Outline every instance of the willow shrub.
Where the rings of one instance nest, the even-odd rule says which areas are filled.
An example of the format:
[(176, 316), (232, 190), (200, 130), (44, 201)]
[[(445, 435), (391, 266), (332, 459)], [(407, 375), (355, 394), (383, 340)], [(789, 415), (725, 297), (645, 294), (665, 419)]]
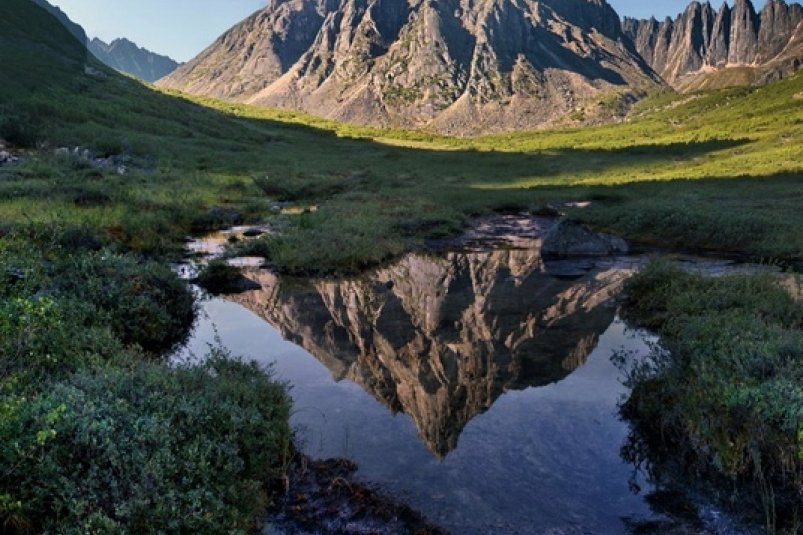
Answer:
[(234, 360), (217, 349), (203, 366), (174, 368), (142, 361), (129, 367), (103, 365), (89, 368), (44, 386), (34, 396), (16, 394), (12, 382), (6, 382), (0, 396), (0, 526), (0, 532), (109, 533), (249, 533), (269, 500), (272, 486), (283, 475), (290, 445), (289, 404), (284, 388), (256, 366)]
[(623, 414), (634, 423), (638, 438), (656, 460), (684, 466), (688, 474), (736, 481), (760, 513), (763, 505), (770, 528), (801, 522), (799, 506), (803, 501), (803, 458), (800, 451), (803, 427), (803, 304), (797, 302), (769, 276), (733, 276), (714, 278), (690, 274), (661, 264), (651, 266), (628, 283), (626, 313), (634, 322), (658, 330), (662, 341), (648, 360), (638, 363), (628, 376), (633, 393), (623, 406)]

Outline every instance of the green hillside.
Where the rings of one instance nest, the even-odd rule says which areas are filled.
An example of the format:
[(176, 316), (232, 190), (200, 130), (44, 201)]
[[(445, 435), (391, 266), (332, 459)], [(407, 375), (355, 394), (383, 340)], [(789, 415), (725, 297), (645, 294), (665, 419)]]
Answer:
[[(137, 253), (146, 249), (157, 255), (179, 247), (174, 240), (187, 222), (180, 213), (174, 222), (170, 209), (202, 202), (198, 198), (170, 200), (169, 172), (156, 168), (143, 151), (131, 165), (141, 165), (137, 173), (122, 177), (111, 169), (98, 169), (78, 159), (53, 157), (57, 144), (87, 144), (99, 152), (120, 150), (109, 136), (118, 120), (132, 132), (137, 128), (157, 128), (164, 137), (181, 128), (182, 109), (200, 123), (216, 114), (198, 112), (195, 105), (183, 104), (164, 122), (159, 113), (169, 113), (169, 100), (93, 64), (87, 76), (83, 49), (56, 20), (28, 0), (4, 0), (0, 5), (0, 61), (5, 65), (0, 84), (0, 136), (24, 162), (0, 167), (0, 534), (55, 533), (251, 533), (284, 474), (290, 453), (289, 401), (284, 388), (255, 366), (233, 359), (221, 348), (210, 350), (210, 361), (199, 367), (165, 365), (164, 356), (186, 336), (196, 314), (193, 293), (166, 265)], [(149, 117), (137, 122), (137, 106), (155, 106)], [(225, 133), (226, 120), (208, 120), (218, 132)], [(164, 238), (157, 235), (160, 227), (168, 231)], [(135, 213), (148, 205), (140, 220)]]

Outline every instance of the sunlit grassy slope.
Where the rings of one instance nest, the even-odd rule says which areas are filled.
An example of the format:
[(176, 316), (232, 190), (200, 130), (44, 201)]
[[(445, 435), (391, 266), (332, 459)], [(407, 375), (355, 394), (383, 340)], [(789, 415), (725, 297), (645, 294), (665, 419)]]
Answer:
[[(801, 203), (803, 199), (803, 76), (799, 75), (762, 88), (729, 90), (691, 96), (660, 93), (641, 103), (627, 123), (585, 129), (515, 133), (468, 139), (443, 137), (428, 133), (381, 130), (338, 124), (291, 112), (256, 108), (160, 92), (95, 65), (106, 75), (88, 75), (73, 61), (78, 53), (62, 39), (40, 39), (34, 50), (17, 39), (11, 27), (24, 22), (0, 19), (0, 60), (6, 66), (0, 92), (0, 133), (24, 131), (21, 140), (45, 145), (22, 166), (0, 170), (0, 220), (7, 224), (58, 221), (86, 224), (125, 247), (154, 252), (167, 251), (181, 234), (242, 218), (266, 219), (269, 199), (319, 204), (321, 210), (293, 218), (283, 237), (261, 244), (261, 249), (277, 266), (293, 271), (354, 270), (399, 253), (424, 238), (455, 232), (469, 216), (495, 210), (538, 208), (547, 202), (592, 199), (596, 203), (572, 216), (641, 240), (698, 248), (724, 249), (764, 256), (799, 258), (803, 249)], [(90, 169), (51, 157), (52, 147), (83, 145), (103, 154), (129, 154), (133, 159), (128, 175)], [(236, 210), (238, 214), (207, 210), (213, 205)], [(32, 53), (19, 57), (20, 46)]]
[[(515, 153), (539, 159), (523, 160), (515, 169), (501, 169), (479, 182), (490, 187), (520, 187), (549, 184), (609, 184), (656, 179), (692, 178), (718, 176), (765, 175), (803, 169), (800, 153), (803, 140), (803, 77), (799, 76), (759, 89), (743, 88), (691, 95), (659, 93), (639, 103), (628, 122), (612, 125), (552, 131), (518, 132), (473, 138), (445, 137), (422, 132), (383, 130), (336, 123), (292, 111), (256, 108), (199, 98), (194, 99), (199, 103), (243, 117), (294, 123), (333, 132), (340, 136), (367, 139), (391, 146), (438, 151), (470, 151)], [(472, 168), (470, 159), (461, 171)]]

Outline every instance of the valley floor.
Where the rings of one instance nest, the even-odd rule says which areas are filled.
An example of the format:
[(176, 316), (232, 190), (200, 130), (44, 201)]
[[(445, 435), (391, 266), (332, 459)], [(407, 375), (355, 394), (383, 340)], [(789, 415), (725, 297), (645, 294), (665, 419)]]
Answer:
[[(16, 76), (0, 88), (0, 137), (17, 162), (0, 164), (0, 482), (0, 525), (12, 533), (66, 526), (82, 532), (171, 531), (246, 532), (286, 471), (289, 451), (288, 402), (282, 387), (217, 349), (206, 368), (170, 368), (159, 359), (192, 324), (192, 296), (165, 266), (181, 254), (186, 235), (236, 224), (263, 222), (277, 230), (238, 252), (263, 257), (278, 271), (299, 274), (345, 274), (385, 262), (427, 241), (455, 235), (472, 217), (502, 211), (565, 212), (566, 216), (648, 246), (729, 253), (799, 269), (803, 255), (803, 74), (757, 89), (734, 89), (690, 97), (664, 93), (645, 100), (625, 124), (584, 129), (520, 133), (467, 139), (351, 127), (282, 111), (258, 109), (159, 92), (113, 73), (89, 74), (62, 66), (22, 69), (49, 89), (33, 91)], [(691, 392), (662, 389), (663, 407), (631, 405), (632, 410), (657, 410), (677, 428), (676, 441), (714, 453), (700, 461), (724, 477), (750, 480), (757, 465), (779, 469), (762, 480), (774, 489), (800, 493), (803, 422), (801, 383), (801, 305), (784, 299), (767, 282), (743, 279), (714, 284), (655, 269), (633, 283), (632, 309), (665, 335), (681, 364), (663, 363), (662, 372), (683, 382), (697, 371), (696, 356), (712, 355), (714, 385), (690, 383)], [(703, 410), (707, 418), (691, 430), (682, 414)], [(722, 364), (723, 356), (750, 350), (738, 367)], [(0, 57), (13, 73), (15, 60)], [(723, 443), (742, 447), (717, 449)]]

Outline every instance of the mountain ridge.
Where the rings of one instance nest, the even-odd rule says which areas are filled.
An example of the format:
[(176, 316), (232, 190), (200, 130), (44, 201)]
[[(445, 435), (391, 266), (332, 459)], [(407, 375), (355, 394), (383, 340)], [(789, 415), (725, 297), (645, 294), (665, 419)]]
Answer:
[(785, 76), (803, 66), (803, 9), (800, 4), (769, 0), (759, 14), (749, 0), (736, 0), (733, 9), (725, 3), (716, 13), (709, 3), (692, 2), (676, 19), (622, 19), (605, 0), (408, 0), (275, 0), (226, 32), (198, 56), (157, 83), (162, 87), (262, 106), (289, 108), (335, 120), (384, 127), (425, 128), (449, 134), (468, 134), (575, 124), (592, 124), (624, 118), (631, 104), (651, 89), (669, 85), (680, 91), (759, 84)]
[(109, 43), (105, 42), (98, 38), (89, 39), (83, 27), (79, 24), (72, 21), (64, 11), (46, 0), (29, 0), (53, 16), (82, 44), (98, 59), (109, 67), (136, 77), (148, 82), (153, 82), (173, 72), (180, 64), (169, 57), (148, 50), (125, 38), (118, 38)]
[(154, 82), (170, 74), (178, 67), (179, 63), (167, 56), (161, 55), (148, 50), (125, 38), (117, 38), (109, 44), (96, 37), (87, 42), (88, 49), (100, 60), (108, 66), (117, 70), (134, 76), (148, 82)]
[(610, 111), (598, 105), (600, 100), (632, 101), (642, 92), (663, 84), (642, 59), (622, 31), (618, 15), (604, 0), (483, 0), (479, 2), (416, 0), (276, 0), (227, 32), (201, 54), (158, 83), (164, 87), (262, 105), (294, 108), (333, 119), (380, 126), (426, 127), (449, 133), (461, 133), (535, 127), (558, 123), (574, 111), (592, 118)]
[(670, 85), (682, 91), (738, 85), (759, 84), (788, 75), (803, 65), (803, 7), (798, 3), (787, 3), (782, 0), (769, 0), (758, 13), (750, 0), (736, 0), (731, 8), (726, 2), (716, 11), (709, 2), (691, 2), (685, 10), (674, 19), (668, 17), (660, 22), (654, 18), (641, 20), (625, 17), (622, 28), (634, 43), (639, 53)]

